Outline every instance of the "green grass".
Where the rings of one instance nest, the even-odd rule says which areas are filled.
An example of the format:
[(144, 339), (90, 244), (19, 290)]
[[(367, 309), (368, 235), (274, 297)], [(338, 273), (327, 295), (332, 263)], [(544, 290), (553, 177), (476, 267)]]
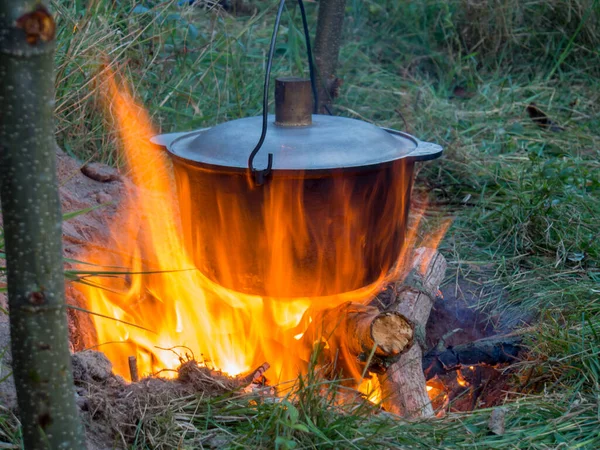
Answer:
[[(551, 394), (527, 397), (507, 404), (505, 419), (506, 435), (496, 435), (490, 432), (488, 424), (491, 409), (482, 409), (470, 414), (451, 414), (440, 420), (416, 422), (403, 422), (383, 414), (373, 415), (373, 409), (365, 405), (353, 410), (349, 407), (344, 410), (332, 406), (331, 398), (320, 394), (320, 387), (327, 391), (328, 387), (298, 386), (294, 392), (299, 399), (293, 401), (285, 399), (276, 404), (256, 396), (214, 398), (209, 400), (186, 399), (173, 403), (168, 414), (155, 415), (153, 411), (146, 413), (135, 436), (136, 448), (174, 448), (178, 445), (184, 448), (199, 448), (200, 444), (210, 448), (276, 448), (283, 449), (317, 448), (340, 449), (405, 448), (429, 449), (434, 448), (483, 448), (487, 449), (530, 448), (542, 449), (553, 448), (561, 444), (567, 448), (596, 448), (600, 443), (600, 431), (598, 427), (598, 405), (594, 398)], [(173, 429), (186, 429), (186, 434), (167, 432)]]
[[(600, 224), (600, 27), (600, 2), (594, 0), (519, 1), (515, 0), (401, 2), (348, 0), (346, 30), (338, 74), (345, 81), (334, 112), (409, 131), (422, 139), (440, 142), (446, 149), (443, 159), (423, 165), (417, 184), (420, 193), (429, 197), (431, 209), (425, 222), (433, 226), (440, 218), (452, 216), (455, 220), (441, 247), (449, 261), (448, 284), (458, 277), (486, 276), (485, 295), (477, 307), (490, 315), (511, 313), (516, 307), (531, 313), (537, 318), (527, 338), (532, 351), (515, 376), (523, 393), (507, 401), (506, 435), (491, 435), (487, 426), (490, 409), (422, 423), (399, 422), (363, 407), (350, 413), (334, 408), (319, 385), (298, 383), (295, 397), (279, 404), (246, 396), (177, 400), (168, 407), (141, 415), (130, 448), (194, 448), (212, 445), (225, 448), (521, 448), (600, 448)], [(119, 164), (116, 136), (99, 94), (104, 87), (102, 73), (107, 65), (117, 68), (152, 115), (157, 131), (193, 129), (260, 112), (265, 54), (271, 31), (274, 2), (256, 1), (257, 15), (235, 18), (216, 11), (176, 7), (173, 2), (148, 2), (135, 10), (135, 2), (83, 2), (70, 0), (53, 3), (58, 16), (57, 81), (58, 143), (73, 156)], [(290, 4), (283, 20), (273, 72), (277, 74), (307, 74), (297, 11)], [(566, 130), (556, 133), (536, 127), (524, 110), (533, 101)], [(18, 442), (16, 421), (0, 411), (0, 442)], [(314, 25), (316, 4), (306, 5)], [(465, 89), (467, 96), (455, 96), (457, 86)]]

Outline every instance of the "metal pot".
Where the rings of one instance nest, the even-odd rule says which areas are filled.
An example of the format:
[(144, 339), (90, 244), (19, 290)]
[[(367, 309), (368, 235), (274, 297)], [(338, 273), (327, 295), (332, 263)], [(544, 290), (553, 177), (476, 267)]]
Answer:
[(310, 85), (305, 81), (285, 79), (276, 83), (276, 116), (269, 116), (266, 138), (255, 161), (257, 166), (267, 167), (272, 154), (272, 165), (267, 181), (256, 187), (248, 175), (248, 154), (258, 140), (261, 132), (261, 117), (253, 117), (230, 121), (216, 126), (187, 133), (173, 133), (155, 137), (152, 141), (166, 148), (172, 158), (179, 195), (185, 242), (199, 269), (216, 283), (236, 291), (272, 297), (325, 296), (362, 288), (376, 281), (393, 267), (404, 245), (415, 162), (439, 157), (443, 149), (438, 145), (421, 141), (403, 132), (380, 128), (366, 122), (347, 118), (311, 114)]

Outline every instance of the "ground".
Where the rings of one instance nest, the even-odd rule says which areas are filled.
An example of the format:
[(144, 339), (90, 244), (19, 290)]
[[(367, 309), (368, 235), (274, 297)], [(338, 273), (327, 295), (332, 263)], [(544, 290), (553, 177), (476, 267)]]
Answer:
[[(519, 386), (519, 394), (506, 397), (503, 435), (490, 432), (489, 420), (494, 412), (485, 408), (466, 414), (449, 414), (435, 421), (407, 423), (373, 412), (369, 405), (351, 412), (338, 410), (309, 380), (299, 380), (296, 399), (275, 405), (255, 397), (183, 398), (162, 409), (138, 415), (130, 448), (220, 447), (297, 448), (453, 448), (471, 446), (482, 448), (599, 448), (600, 424), (598, 417), (600, 294), (600, 239), (598, 221), (600, 214), (600, 139), (598, 2), (593, 0), (445, 2), (434, 0), (423, 2), (349, 2), (339, 74), (343, 82), (334, 113), (404, 130), (445, 147), (444, 159), (424, 164), (417, 178), (415, 207), (428, 205), (423, 234), (450, 216), (454, 221), (440, 247), (450, 264), (443, 291), (457, 294), (466, 286), (477, 292), (469, 308), (483, 323), (527, 329), (528, 356), (514, 368), (514, 386)], [(59, 19), (57, 59), (57, 135), (59, 146), (82, 162), (92, 159), (119, 166), (117, 145), (111, 120), (97, 94), (103, 87), (102, 70), (108, 63), (129, 79), (137, 96), (151, 111), (156, 128), (164, 132), (196, 128), (259, 113), (264, 55), (274, 17), (271, 3), (256, 1), (257, 15), (233, 16), (221, 11), (179, 7), (171, 3), (134, 5), (100, 1), (86, 9), (73, 0), (54, 4)], [(298, 75), (306, 71), (297, 11), (290, 5), (284, 19), (273, 72)], [(0, 442), (20, 446), (18, 425), (11, 412), (0, 409)], [(541, 126), (530, 118), (526, 107), (533, 102), (561, 128)], [(314, 22), (316, 4), (309, 3), (309, 16)]]

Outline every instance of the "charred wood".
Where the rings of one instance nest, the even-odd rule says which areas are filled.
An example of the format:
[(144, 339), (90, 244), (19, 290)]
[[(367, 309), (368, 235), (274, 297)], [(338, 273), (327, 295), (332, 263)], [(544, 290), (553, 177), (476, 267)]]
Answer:
[(469, 343), (446, 348), (443, 352), (435, 349), (427, 353), (423, 358), (422, 366), (427, 380), (440, 375), (459, 369), (463, 366), (469, 366), (482, 364), (493, 365), (511, 363), (516, 361), (520, 352), (523, 350), (522, 341), (522, 337), (518, 336), (495, 336)]
[(137, 364), (137, 360), (136, 356), (129, 356), (128, 361), (131, 380), (133, 382), (137, 382), (139, 381), (139, 377)]
[(270, 365), (267, 361), (244, 377), (242, 378), (242, 382), (246, 384), (251, 384), (260, 382), (263, 377), (264, 379), (264, 374), (270, 367)]

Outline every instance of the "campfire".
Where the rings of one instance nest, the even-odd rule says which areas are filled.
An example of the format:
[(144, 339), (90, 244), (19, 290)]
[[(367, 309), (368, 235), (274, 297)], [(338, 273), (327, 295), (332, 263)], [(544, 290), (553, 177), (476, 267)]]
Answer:
[[(110, 225), (110, 241), (89, 245), (79, 259), (101, 267), (102, 276), (87, 277), (80, 286), (93, 316), (98, 348), (112, 361), (114, 372), (131, 382), (147, 377), (175, 378), (190, 377), (190, 367), (202, 368), (201, 378), (227, 376), (237, 380), (231, 385), (251, 389), (268, 385), (270, 394), (283, 395), (299, 375), (306, 374), (311, 365), (322, 379), (337, 379), (370, 401), (400, 415), (427, 416), (450, 409), (450, 402), (468, 410), (485, 403), (481, 394), (497, 376), (497, 365), (512, 362), (519, 349), (516, 342), (501, 340), (445, 348), (442, 341), (426, 354), (422, 336), (446, 269), (445, 259), (435, 250), (447, 230), (449, 220), (416, 247), (416, 236), (422, 213), (414, 210), (408, 220), (412, 167), (392, 164), (388, 167), (400, 176), (390, 179), (385, 172), (372, 174), (373, 190), (385, 193), (385, 208), (379, 208), (381, 197), (365, 195), (357, 202), (352, 178), (338, 178), (326, 199), (335, 204), (344, 224), (331, 234), (327, 221), (314, 228), (314, 211), (303, 187), (307, 177), (269, 180), (267, 186), (255, 186), (245, 175), (241, 177), (250, 193), (265, 192), (258, 219), (247, 211), (247, 206), (231, 184), (217, 183), (208, 203), (198, 202), (198, 186), (181, 167), (173, 169), (173, 157), (163, 143), (181, 138), (181, 134), (156, 136), (147, 113), (111, 74), (107, 82), (107, 100), (119, 134), (125, 165), (126, 192)], [(397, 245), (383, 253), (385, 258), (365, 257), (362, 248)], [(247, 263), (261, 256), (261, 266)], [(227, 221), (215, 221), (216, 210)], [(208, 176), (224, 176), (213, 169)], [(390, 264), (380, 263), (393, 254)]]
[[(370, 190), (361, 190), (363, 178), (334, 177), (326, 200), (343, 220), (333, 233), (327, 220), (315, 227), (315, 217), (304, 184), (310, 176), (268, 180), (269, 188), (254, 185), (244, 176), (249, 192), (266, 191), (259, 210), (260, 230), (256, 228), (257, 217), (248, 214), (244, 200), (222, 182), (209, 198), (212, 202), (198, 202), (198, 184), (174, 170), (170, 155), (157, 141), (149, 116), (111, 74), (106, 95), (121, 139), (127, 177), (132, 181), (111, 225), (111, 243), (88, 247), (79, 259), (102, 267), (108, 276), (89, 277), (80, 287), (94, 316), (98, 347), (110, 359), (117, 374), (130, 381), (149, 376), (176, 377), (182, 364), (192, 363), (232, 377), (279, 386), (307, 372), (310, 362), (316, 363), (321, 377), (338, 378), (373, 402), (382, 402), (392, 412), (432, 415), (429, 397), (435, 397), (433, 388), (426, 392), (418, 330), (424, 328), (445, 270), (445, 260), (435, 250), (449, 222), (422, 244), (427, 248), (414, 249), (420, 215), (414, 215), (410, 227), (407, 214), (413, 175), (411, 159), (390, 162), (382, 172), (369, 172)], [(380, 249), (383, 259), (364, 250)], [(381, 292), (394, 292), (382, 303)], [(224, 222), (214, 221), (217, 213), (228, 220)], [(224, 176), (211, 169), (207, 176)], [(257, 254), (261, 257), (260, 266), (255, 268)], [(167, 135), (167, 139), (177, 139), (180, 135)]]

